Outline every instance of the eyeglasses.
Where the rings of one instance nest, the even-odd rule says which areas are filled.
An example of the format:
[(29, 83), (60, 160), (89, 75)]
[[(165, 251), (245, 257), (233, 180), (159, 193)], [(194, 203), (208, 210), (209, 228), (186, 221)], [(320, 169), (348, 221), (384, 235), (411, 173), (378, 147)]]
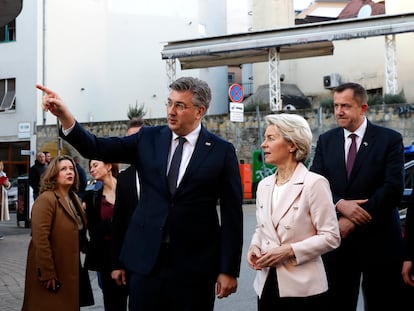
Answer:
[(198, 107), (196, 106), (187, 106), (183, 103), (178, 103), (168, 102), (166, 105), (167, 108), (172, 108), (173, 106), (176, 110), (181, 112), (192, 107)]

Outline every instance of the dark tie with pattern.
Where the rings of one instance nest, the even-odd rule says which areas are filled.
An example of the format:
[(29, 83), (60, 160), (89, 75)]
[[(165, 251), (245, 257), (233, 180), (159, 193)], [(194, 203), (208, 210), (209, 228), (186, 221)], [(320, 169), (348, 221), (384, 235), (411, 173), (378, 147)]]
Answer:
[(177, 186), (177, 182), (182, 155), (183, 149), (183, 145), (186, 141), (185, 137), (180, 136), (177, 138), (179, 141), (178, 145), (176, 148), (172, 158), (169, 171), (167, 176), (169, 187), (170, 193), (174, 195)]
[(347, 160), (347, 171), (348, 179), (350, 175), (355, 161), (357, 151), (356, 140), (357, 135), (352, 133), (347, 137), (350, 137), (352, 140), (349, 150)]

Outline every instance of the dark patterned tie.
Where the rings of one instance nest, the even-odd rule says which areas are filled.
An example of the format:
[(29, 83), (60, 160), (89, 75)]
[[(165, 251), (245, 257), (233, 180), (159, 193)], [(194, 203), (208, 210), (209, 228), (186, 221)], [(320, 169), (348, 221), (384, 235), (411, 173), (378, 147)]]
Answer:
[(172, 158), (169, 171), (167, 176), (169, 187), (170, 193), (173, 194), (175, 193), (177, 186), (177, 182), (182, 155), (183, 150), (183, 146), (186, 141), (185, 137), (180, 136), (177, 138), (179, 141), (178, 145), (176, 148)]
[(357, 135), (352, 133), (347, 137), (350, 137), (352, 140), (349, 150), (347, 160), (347, 171), (348, 179), (350, 175), (355, 161), (357, 150), (356, 143), (356, 139)]

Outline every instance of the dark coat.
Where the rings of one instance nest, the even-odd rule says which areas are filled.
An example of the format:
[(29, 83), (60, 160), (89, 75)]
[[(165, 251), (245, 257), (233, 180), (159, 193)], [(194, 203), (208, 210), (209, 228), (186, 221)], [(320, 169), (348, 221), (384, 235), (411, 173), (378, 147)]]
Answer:
[(139, 204), (131, 219), (121, 253), (121, 260), (127, 269), (145, 275), (151, 272), (157, 260), (163, 237), (167, 229), (170, 237), (171, 270), (178, 277), (200, 280), (205, 279), (216, 280), (218, 273), (225, 273), (235, 277), (239, 276), (243, 237), (242, 188), (237, 157), (233, 145), (202, 128), (186, 172), (174, 195), (170, 195), (166, 176), (169, 150), (173, 132), (166, 126), (144, 127), (136, 134), (124, 137), (98, 138), (88, 132), (77, 123), (68, 136), (60, 135), (72, 145), (86, 158), (98, 157), (108, 162), (130, 163), (136, 166), (140, 176), (141, 194)]
[(112, 253), (113, 251), (112, 266), (113, 270), (125, 268), (119, 259), (122, 247), (130, 220), (138, 204), (137, 181), (136, 175), (137, 173), (135, 166), (132, 165), (119, 173), (117, 181), (116, 193), (116, 197), (114, 209), (113, 226)]
[(79, 179), (79, 185), (77, 194), (83, 201), (83, 197), (84, 197), (87, 185), (87, 180), (86, 173), (82, 166), (78, 163), (75, 163), (77, 171), (78, 171)]
[(97, 181), (93, 190), (86, 191), (84, 198), (84, 202), (86, 205), (86, 213), (88, 221), (89, 242), (85, 260), (85, 267), (90, 270), (97, 271), (111, 271), (112, 248), (111, 243), (113, 242), (105, 237), (112, 237), (112, 220), (102, 220), (101, 215), (101, 206), (103, 190), (103, 182)]
[(32, 188), (35, 195), (39, 194), (40, 186), (40, 179), (47, 167), (47, 165), (41, 163), (37, 160), (36, 159), (34, 165), (30, 167), (29, 171), (28, 182), (29, 184)]

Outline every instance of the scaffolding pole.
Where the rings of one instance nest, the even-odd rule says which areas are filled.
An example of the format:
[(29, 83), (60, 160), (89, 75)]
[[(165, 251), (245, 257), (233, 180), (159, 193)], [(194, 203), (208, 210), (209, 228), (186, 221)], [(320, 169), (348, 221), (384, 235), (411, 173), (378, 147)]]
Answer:
[(398, 93), (397, 69), (396, 60), (396, 45), (395, 34), (390, 35), (385, 35), (385, 65), (386, 65), (385, 72), (385, 93), (394, 95)]
[(273, 113), (273, 111), (278, 111), (282, 110), (281, 92), (281, 88), (279, 74), (279, 69), (280, 55), (278, 48), (269, 48), (269, 89), (270, 109)]
[(171, 58), (166, 60), (166, 69), (168, 82), (168, 86), (174, 81), (176, 80), (176, 58)]

